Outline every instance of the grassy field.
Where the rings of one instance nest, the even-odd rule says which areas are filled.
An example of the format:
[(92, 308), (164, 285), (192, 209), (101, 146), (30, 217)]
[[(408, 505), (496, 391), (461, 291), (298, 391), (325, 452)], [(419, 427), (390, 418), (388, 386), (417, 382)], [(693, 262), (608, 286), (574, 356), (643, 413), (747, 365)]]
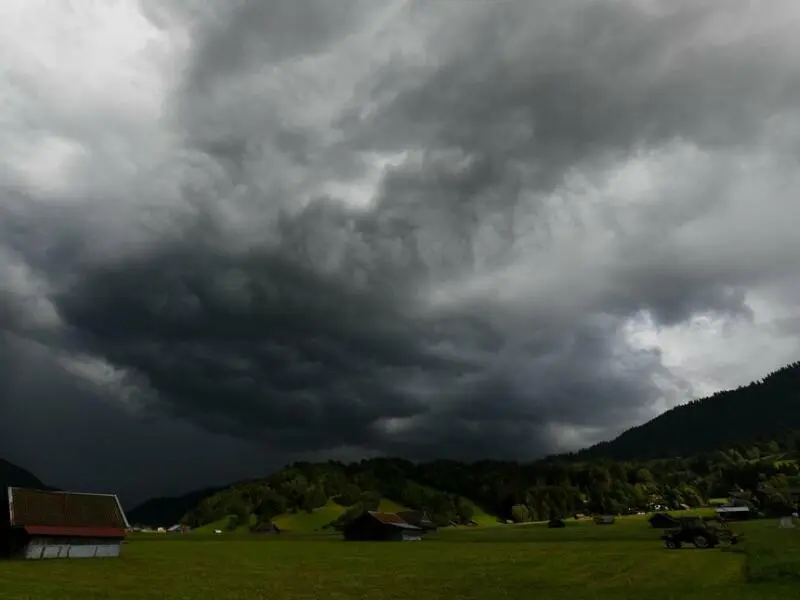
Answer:
[(120, 599), (266, 599), (277, 600), (350, 599), (481, 600), (542, 598), (683, 600), (796, 599), (800, 589), (800, 530), (779, 530), (774, 520), (737, 525), (749, 541), (735, 551), (682, 549), (675, 552), (661, 548), (657, 531), (649, 528), (642, 518), (627, 518), (610, 527), (570, 521), (565, 529), (549, 529), (542, 524), (467, 528), (442, 531), (434, 537), (417, 543), (368, 543), (342, 542), (336, 535), (304, 534), (258, 537), (236, 534), (171, 536), (141, 535), (130, 538), (120, 559), (0, 563), (0, 599), (9, 600), (53, 598), (63, 600), (99, 598)]

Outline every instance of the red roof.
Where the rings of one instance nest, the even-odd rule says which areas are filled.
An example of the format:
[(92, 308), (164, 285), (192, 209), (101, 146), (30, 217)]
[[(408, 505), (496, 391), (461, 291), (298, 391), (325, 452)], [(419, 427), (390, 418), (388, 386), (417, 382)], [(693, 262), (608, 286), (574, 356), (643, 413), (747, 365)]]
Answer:
[(10, 488), (9, 513), (11, 527), (38, 528), (70, 530), (88, 529), (102, 531), (124, 531), (129, 526), (116, 495), (109, 495), (45, 491), (20, 488)]
[(30, 526), (25, 526), (24, 529), (30, 535), (66, 537), (81, 537), (104, 538), (124, 538), (126, 535), (126, 529), (79, 527)]
[(370, 513), (374, 518), (383, 523), (396, 525), (397, 524), (405, 524), (406, 522), (396, 514), (392, 513), (370, 512)]
[(420, 528), (407, 522), (395, 513), (383, 513), (370, 511), (369, 515), (384, 524), (390, 525), (399, 528), (413, 530), (419, 530)]

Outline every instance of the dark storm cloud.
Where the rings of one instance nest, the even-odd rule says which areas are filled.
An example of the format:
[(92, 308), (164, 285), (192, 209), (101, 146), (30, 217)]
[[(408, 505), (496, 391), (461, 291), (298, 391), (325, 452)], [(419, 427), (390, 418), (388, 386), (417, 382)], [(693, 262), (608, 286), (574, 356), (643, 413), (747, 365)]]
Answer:
[[(133, 115), (113, 122), (130, 145), (95, 146), (80, 180), (43, 193), (19, 175), (6, 179), (0, 227), (1, 323), (4, 331), (37, 342), (54, 355), (71, 357), (72, 378), (106, 381), (105, 394), (118, 399), (114, 415), (127, 411), (246, 440), (231, 456), (254, 444), (275, 456), (392, 453), (413, 457), (527, 457), (609, 435), (691, 395), (692, 384), (665, 365), (660, 349), (633, 344), (629, 330), (647, 316), (660, 325), (681, 327), (700, 314), (746, 321), (778, 337), (799, 299), (785, 282), (798, 280), (794, 162), (786, 150), (796, 146), (800, 70), (797, 66), (796, 5), (746, 2), (295, 2), (143, 3), (147, 16), (178, 49), (182, 76), (161, 88), (165, 104), (136, 127)], [(74, 356), (89, 356), (94, 367), (77, 367)], [(19, 386), (12, 404), (20, 410), (24, 388)]]
[(111, 400), (109, 391), (87, 384), (63, 369), (46, 349), (3, 334), (0, 338), (0, 376), (5, 402), (0, 403), (0, 434), (4, 458), (27, 468), (49, 485), (99, 492), (116, 491), (128, 508), (140, 503), (155, 491), (165, 494), (179, 494), (192, 487), (214, 484), (224, 484), (239, 478), (259, 476), (266, 470), (280, 467), (289, 457), (267, 448), (225, 436), (209, 434), (190, 424), (151, 418), (133, 422), (124, 409)]

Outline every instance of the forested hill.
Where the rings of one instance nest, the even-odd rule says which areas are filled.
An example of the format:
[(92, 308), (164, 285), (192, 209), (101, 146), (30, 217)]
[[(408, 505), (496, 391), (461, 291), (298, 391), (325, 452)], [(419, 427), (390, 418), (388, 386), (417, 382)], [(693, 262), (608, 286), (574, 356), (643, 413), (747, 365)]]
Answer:
[(739, 486), (754, 493), (768, 482), (773, 496), (753, 501), (780, 506), (787, 497), (780, 491), (788, 486), (787, 479), (800, 475), (797, 460), (800, 455), (800, 362), (774, 372), (761, 381), (678, 407), (639, 427), (630, 430), (615, 439), (573, 455), (553, 457), (530, 464), (487, 461), (468, 464), (448, 460), (417, 464), (400, 459), (377, 459), (353, 463), (296, 464), (263, 479), (239, 483), (222, 490), (206, 490), (178, 498), (153, 500), (130, 512), (132, 522), (154, 525), (171, 525), (179, 519), (192, 526), (226, 523), (237, 529), (277, 521), (282, 523), (297, 522), (293, 515), (314, 515), (313, 522), (341, 519), (365, 509), (376, 509), (385, 500), (406, 508), (427, 510), (440, 524), (471, 521), (477, 514), (512, 520), (539, 520), (579, 511), (616, 513), (659, 506), (700, 505)]
[[(279, 524), (281, 529), (336, 527), (365, 510), (425, 509), (438, 525), (493, 520), (534, 521), (582, 513), (623, 513), (706, 505), (711, 498), (726, 497), (731, 489), (740, 488), (748, 492), (747, 501), (760, 511), (778, 513), (791, 509), (790, 487), (798, 485), (798, 450), (785, 445), (786, 436), (781, 440), (769, 440), (746, 447), (742, 445), (692, 457), (634, 461), (549, 459), (529, 464), (488, 461), (469, 463), (443, 460), (419, 464), (396, 458), (373, 459), (350, 464), (336, 462), (294, 464), (268, 477), (239, 483), (204, 497), (181, 518), (188, 526), (247, 530)], [(171, 525), (160, 520), (157, 501), (129, 513), (130, 521), (144, 525)], [(173, 511), (180, 503), (169, 501)]]
[(161, 526), (170, 526), (176, 524), (189, 511), (198, 505), (200, 501), (220, 491), (224, 488), (208, 488), (201, 490), (195, 491), (176, 497), (161, 497), (149, 499), (126, 513), (130, 522), (139, 522)]
[(41, 489), (49, 489), (38, 478), (28, 471), (5, 460), (0, 457), (0, 489), (4, 489), (7, 487), (25, 487)]
[(673, 408), (645, 424), (628, 430), (612, 441), (600, 443), (577, 454), (580, 459), (606, 457), (621, 460), (640, 460), (659, 457), (688, 456), (721, 448), (786, 437), (793, 429), (800, 429), (800, 361), (774, 372), (763, 379), (733, 390), (726, 391)]

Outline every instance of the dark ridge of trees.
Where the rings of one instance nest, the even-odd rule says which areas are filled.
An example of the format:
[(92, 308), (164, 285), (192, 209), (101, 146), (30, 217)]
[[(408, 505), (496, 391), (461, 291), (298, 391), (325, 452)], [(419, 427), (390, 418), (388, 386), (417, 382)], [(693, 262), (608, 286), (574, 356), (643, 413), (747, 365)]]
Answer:
[(792, 450), (797, 449), (800, 439), (797, 434), (786, 430), (800, 429), (800, 361), (779, 369), (760, 380), (733, 390), (725, 391), (674, 408), (640, 426), (628, 430), (612, 441), (601, 443), (573, 455), (579, 459), (586, 459), (604, 457), (620, 460), (644, 459), (671, 456), (689, 456), (739, 444), (777, 440)]
[(152, 498), (126, 513), (130, 523), (143, 522), (155, 526), (167, 527), (177, 524), (186, 513), (198, 505), (203, 499), (225, 489), (217, 487), (199, 490), (177, 497), (164, 497)]
[(732, 490), (741, 490), (741, 500), (768, 514), (778, 514), (792, 509), (790, 488), (800, 485), (799, 453), (783, 441), (800, 437), (800, 430), (783, 438), (727, 448), (690, 457), (627, 461), (600, 458), (584, 461), (553, 458), (530, 464), (493, 461), (470, 463), (440, 461), (418, 464), (395, 458), (372, 459), (350, 464), (331, 462), (319, 464), (296, 463), (264, 479), (243, 482), (206, 497), (184, 515), (183, 523), (195, 527), (226, 519), (231, 529), (247, 523), (263, 527), (277, 516), (289, 512), (311, 511), (333, 501), (346, 509), (343, 516), (328, 526), (337, 527), (366, 510), (375, 510), (383, 497), (413, 509), (426, 510), (438, 526), (471, 522), (478, 510), (502, 520), (537, 521), (568, 517), (577, 513), (596, 514), (600, 513), (621, 514), (704, 506), (713, 498), (728, 498)]

